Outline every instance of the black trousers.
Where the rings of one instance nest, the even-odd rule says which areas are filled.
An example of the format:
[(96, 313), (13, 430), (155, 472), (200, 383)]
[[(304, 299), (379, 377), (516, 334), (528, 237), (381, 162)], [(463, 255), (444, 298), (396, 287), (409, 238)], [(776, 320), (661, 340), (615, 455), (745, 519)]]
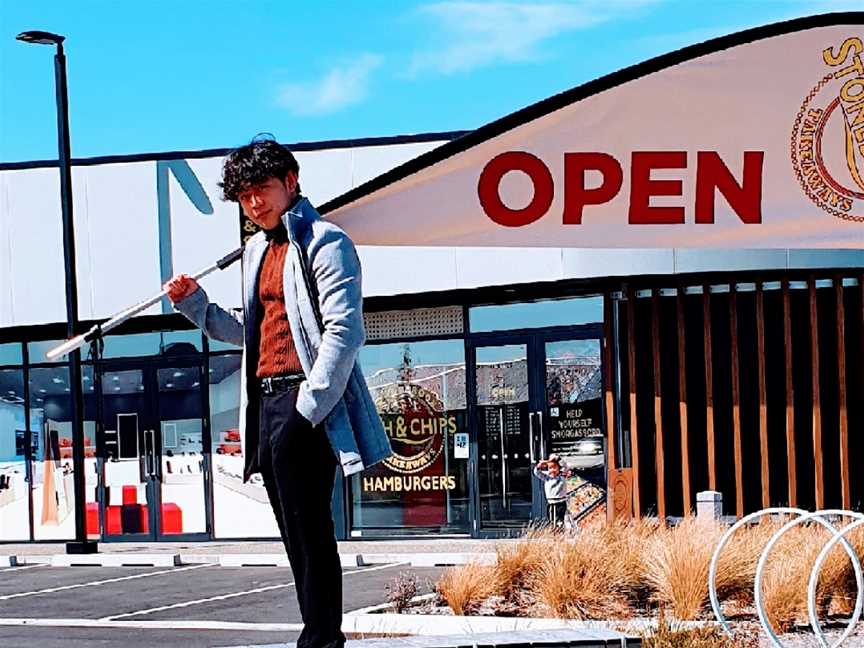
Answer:
[(297, 643), (297, 648), (342, 648), (346, 639), (341, 631), (342, 613), (342, 574), (332, 517), (331, 502), (335, 476), (336, 460), (322, 426), (313, 427), (296, 409), (297, 387), (286, 391), (260, 396), (260, 419), (258, 462), (266, 490), (277, 521), (293, 574), (304, 627)]
[(556, 526), (563, 526), (567, 507), (567, 502), (566, 500), (558, 502), (547, 503), (547, 515), (550, 522)]

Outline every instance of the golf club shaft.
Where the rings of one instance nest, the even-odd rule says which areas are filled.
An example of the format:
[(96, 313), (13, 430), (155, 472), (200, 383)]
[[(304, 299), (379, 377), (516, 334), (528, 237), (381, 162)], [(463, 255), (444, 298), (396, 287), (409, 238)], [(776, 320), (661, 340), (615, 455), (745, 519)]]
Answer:
[[(127, 309), (116, 315), (104, 323), (95, 325), (87, 332), (77, 336), (48, 351), (45, 356), (50, 360), (54, 360), (73, 351), (97, 337), (102, 336), (137, 314), (156, 304), (168, 294), (168, 290), (162, 290), (158, 294)], [(191, 276), (197, 281), (217, 270), (226, 268), (242, 257), (243, 248), (241, 247)]]

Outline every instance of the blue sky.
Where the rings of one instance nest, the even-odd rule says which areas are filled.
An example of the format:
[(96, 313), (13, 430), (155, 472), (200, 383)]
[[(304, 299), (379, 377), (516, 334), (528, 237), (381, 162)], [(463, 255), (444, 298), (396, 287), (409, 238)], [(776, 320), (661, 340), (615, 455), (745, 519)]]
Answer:
[(862, 0), (761, 0), (714, 2), (703, 0), (586, 0), (570, 2), (298, 2), (205, 0), (125, 2), (86, 0), (0, 0), (0, 162), (56, 158), (52, 47), (19, 44), (14, 35), (32, 28), (65, 34), (69, 73), (72, 149), (74, 157), (228, 147), (243, 143), (260, 131), (273, 132), (283, 143), (470, 129), (556, 93), (659, 54), (745, 28), (814, 13), (864, 8)]

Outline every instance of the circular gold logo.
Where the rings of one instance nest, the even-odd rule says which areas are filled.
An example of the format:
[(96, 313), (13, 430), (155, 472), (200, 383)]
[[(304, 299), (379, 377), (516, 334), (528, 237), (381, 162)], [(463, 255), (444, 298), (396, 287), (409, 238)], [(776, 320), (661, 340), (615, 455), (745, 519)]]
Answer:
[(859, 71), (861, 63), (850, 63), (850, 56), (860, 62), (859, 39), (847, 39), (838, 49), (839, 53), (829, 48), (822, 53), (826, 65), (836, 69), (823, 77), (803, 100), (793, 126), (791, 140), (791, 160), (799, 184), (810, 200), (827, 213), (847, 221), (864, 222), (864, 76)]
[(443, 403), (435, 394), (417, 385), (403, 382), (383, 387), (378, 393), (376, 399), (376, 406), (392, 444), (393, 454), (382, 462), (393, 471), (403, 474), (417, 474), (434, 463), (441, 453), (444, 445), (445, 432), (456, 432), (456, 417), (446, 415)]

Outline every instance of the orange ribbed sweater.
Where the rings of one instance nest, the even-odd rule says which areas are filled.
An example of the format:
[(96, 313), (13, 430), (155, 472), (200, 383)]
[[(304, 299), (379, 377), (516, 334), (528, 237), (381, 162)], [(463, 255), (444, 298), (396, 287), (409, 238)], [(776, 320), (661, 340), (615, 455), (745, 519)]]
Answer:
[(260, 272), (258, 287), (260, 301), (263, 307), (263, 315), (260, 326), (259, 357), (256, 376), (260, 378), (286, 374), (303, 373), (296, 351), (286, 314), (284, 297), (283, 272), (286, 256), (290, 243), (284, 238), (270, 240)]

